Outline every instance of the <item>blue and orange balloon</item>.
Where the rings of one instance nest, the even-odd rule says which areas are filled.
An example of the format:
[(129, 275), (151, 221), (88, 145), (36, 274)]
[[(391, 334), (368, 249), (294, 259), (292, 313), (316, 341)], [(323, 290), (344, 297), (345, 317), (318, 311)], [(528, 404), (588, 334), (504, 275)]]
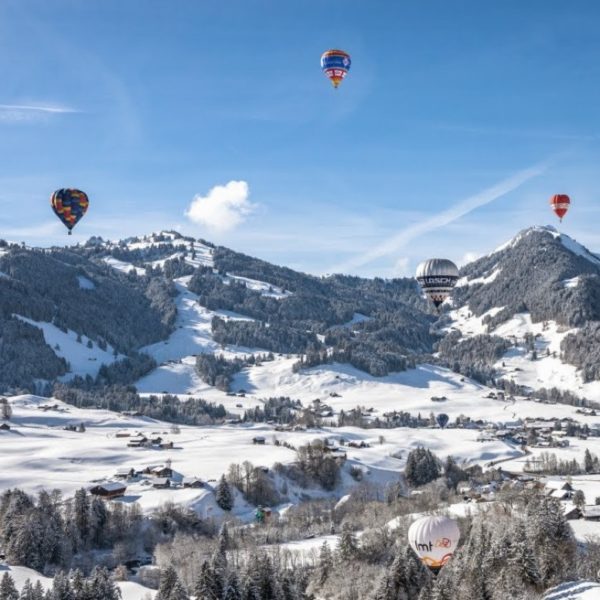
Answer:
[(331, 81), (334, 87), (337, 88), (346, 76), (351, 66), (351, 57), (347, 52), (337, 49), (331, 49), (323, 53), (321, 57), (321, 66), (322, 70)]
[(89, 200), (86, 193), (76, 189), (69, 189), (63, 188), (54, 192), (51, 197), (51, 205), (56, 215), (68, 229), (68, 234), (71, 235), (72, 229), (86, 213), (89, 205)]

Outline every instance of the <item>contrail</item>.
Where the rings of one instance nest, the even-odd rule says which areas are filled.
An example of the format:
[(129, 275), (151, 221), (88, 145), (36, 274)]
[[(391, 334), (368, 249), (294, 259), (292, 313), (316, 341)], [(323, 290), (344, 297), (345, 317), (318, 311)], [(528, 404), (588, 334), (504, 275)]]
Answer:
[(56, 113), (64, 114), (65, 113), (74, 113), (79, 111), (74, 109), (66, 107), (52, 106), (20, 105), (4, 104), (0, 104), (0, 110), (32, 111), (33, 112)]
[(417, 238), (434, 230), (449, 224), (478, 208), (488, 204), (515, 190), (531, 179), (544, 173), (548, 169), (549, 161), (548, 161), (520, 171), (492, 186), (459, 202), (448, 209), (428, 218), (423, 221), (407, 227), (365, 253), (359, 254), (352, 258), (329, 269), (328, 273), (339, 273), (348, 272), (371, 262), (379, 258), (395, 253)]

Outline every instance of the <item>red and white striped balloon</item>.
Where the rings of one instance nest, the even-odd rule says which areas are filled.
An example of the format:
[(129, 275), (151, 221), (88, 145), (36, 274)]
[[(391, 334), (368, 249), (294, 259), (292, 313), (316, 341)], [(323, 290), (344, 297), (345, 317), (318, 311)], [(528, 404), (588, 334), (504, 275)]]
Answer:
[(563, 218), (567, 212), (570, 206), (570, 199), (568, 195), (564, 194), (555, 194), (550, 200), (550, 204), (554, 213), (558, 216), (561, 222)]

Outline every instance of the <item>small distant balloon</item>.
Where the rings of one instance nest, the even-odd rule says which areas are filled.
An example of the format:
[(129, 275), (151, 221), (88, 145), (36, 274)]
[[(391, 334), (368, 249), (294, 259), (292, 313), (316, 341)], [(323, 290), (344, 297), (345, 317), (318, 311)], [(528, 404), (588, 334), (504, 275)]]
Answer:
[(553, 211), (559, 218), (561, 222), (563, 218), (566, 214), (570, 207), (570, 199), (568, 195), (564, 194), (555, 194), (550, 200), (550, 204)]
[(447, 425), (449, 421), (449, 417), (446, 413), (441, 413), (437, 415), (436, 420), (439, 426), (443, 429)]
[(351, 63), (351, 57), (347, 52), (337, 49), (330, 49), (323, 53), (321, 57), (321, 69), (330, 80), (336, 90), (347, 74), (350, 69)]
[(69, 188), (61, 188), (53, 193), (51, 197), (51, 205), (55, 214), (68, 229), (68, 234), (71, 235), (73, 228), (85, 214), (89, 205), (89, 200), (86, 193), (77, 189)]
[(437, 573), (450, 559), (456, 550), (460, 536), (460, 531), (455, 520), (442, 516), (426, 516), (414, 521), (409, 528), (408, 533), (409, 543), (413, 550), (425, 565), (431, 570)]
[(417, 267), (416, 278), (425, 295), (430, 299), (437, 309), (449, 297), (458, 280), (458, 268), (453, 262), (447, 259), (434, 258), (424, 261)]

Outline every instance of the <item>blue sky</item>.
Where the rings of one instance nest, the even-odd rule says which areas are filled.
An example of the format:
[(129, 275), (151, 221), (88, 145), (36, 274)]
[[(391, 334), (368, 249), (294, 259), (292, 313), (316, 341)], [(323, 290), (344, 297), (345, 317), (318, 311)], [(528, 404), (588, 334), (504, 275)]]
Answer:
[[(117, 238), (171, 228), (311, 273), (345, 272), (387, 277), (411, 274), (421, 258), (444, 255), (460, 263), (494, 248), (523, 228), (535, 224), (558, 224), (547, 206), (551, 193), (570, 193), (574, 206), (560, 228), (591, 248), (600, 251), (598, 184), (600, 149), (600, 3), (593, 0), (572, 3), (554, 0), (503, 1), (295, 0), (172, 0), (2, 0), (0, 8), (0, 237), (37, 245), (80, 242), (92, 235)], [(58, 187), (78, 187), (88, 192), (92, 205), (70, 239), (49, 209), (49, 194)], [(338, 91), (334, 90), (319, 69), (319, 54), (331, 47), (341, 47), (352, 54), (352, 70)]]

